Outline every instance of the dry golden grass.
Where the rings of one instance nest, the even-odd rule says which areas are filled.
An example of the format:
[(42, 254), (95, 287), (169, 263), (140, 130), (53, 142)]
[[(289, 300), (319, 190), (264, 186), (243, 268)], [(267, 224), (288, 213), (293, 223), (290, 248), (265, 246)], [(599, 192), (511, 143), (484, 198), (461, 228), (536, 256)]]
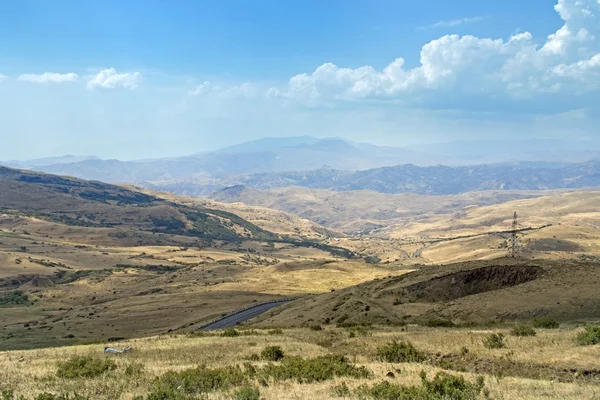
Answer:
[[(361, 261), (345, 261), (319, 249), (293, 246), (289, 244), (248, 241), (236, 244), (214, 241), (210, 247), (184, 241), (191, 238), (181, 237), (181, 245), (129, 245), (119, 243), (119, 239), (109, 235), (111, 228), (72, 227), (31, 218), (0, 215), (0, 281), (0, 295), (18, 287), (29, 295), (34, 305), (4, 309), (0, 321), (0, 349), (78, 343), (111, 337), (129, 337), (153, 335), (206, 321), (257, 302), (338, 289), (385, 276), (402, 273), (396, 269), (368, 265)], [(68, 273), (91, 272), (71, 283), (56, 284), (56, 275), (60, 271)], [(147, 269), (153, 267), (170, 268), (164, 271)], [(63, 338), (74, 334), (74, 339)]]
[[(594, 368), (599, 353), (598, 347), (578, 347), (572, 342), (577, 329), (563, 329), (555, 331), (538, 331), (538, 336), (531, 338), (508, 337), (506, 349), (490, 350), (483, 347), (482, 339), (492, 331), (481, 330), (425, 328), (410, 326), (405, 332), (403, 328), (384, 328), (358, 330), (358, 334), (350, 338), (351, 329), (327, 328), (319, 332), (306, 329), (284, 330), (283, 335), (272, 335), (260, 330), (243, 336), (231, 337), (210, 336), (206, 337), (164, 336), (133, 340), (114, 344), (119, 347), (132, 344), (134, 351), (120, 356), (103, 355), (103, 345), (77, 346), (39, 350), (0, 352), (0, 380), (4, 388), (13, 388), (16, 393), (31, 396), (41, 392), (75, 392), (96, 399), (132, 399), (149, 391), (154, 378), (170, 370), (181, 370), (205, 364), (212, 368), (238, 364), (242, 364), (249, 355), (260, 352), (265, 346), (280, 345), (287, 356), (310, 358), (331, 353), (347, 355), (355, 364), (366, 366), (375, 374), (372, 379), (336, 379), (316, 384), (302, 384), (295, 382), (270, 382), (267, 388), (254, 382), (265, 399), (333, 399), (332, 387), (344, 381), (352, 390), (363, 384), (370, 384), (383, 380), (404, 385), (420, 385), (419, 373), (424, 370), (430, 376), (440, 369), (429, 364), (392, 364), (375, 361), (374, 355), (376, 348), (395, 339), (411, 341), (416, 347), (429, 354), (460, 354), (462, 347), (468, 347), (470, 358), (490, 362), (502, 362), (508, 357), (517, 365), (523, 364), (533, 369), (546, 365), (579, 370)], [(516, 376), (483, 374), (492, 399), (595, 399), (600, 389), (597, 382), (571, 377), (567, 383), (551, 379), (537, 380)], [(118, 369), (96, 378), (62, 379), (56, 376), (57, 363), (71, 356), (88, 354), (115, 359), (118, 364)], [(123, 370), (132, 363), (143, 366), (143, 372), (136, 376), (127, 376)], [(218, 392), (208, 395), (209, 399), (230, 399), (230, 392)], [(474, 381), (477, 375), (470, 373), (450, 372)], [(384, 377), (388, 371), (398, 371), (395, 378)], [(507, 334), (506, 328), (493, 331)], [(265, 363), (259, 361), (252, 364), (261, 365)], [(330, 344), (323, 348), (324, 341)]]

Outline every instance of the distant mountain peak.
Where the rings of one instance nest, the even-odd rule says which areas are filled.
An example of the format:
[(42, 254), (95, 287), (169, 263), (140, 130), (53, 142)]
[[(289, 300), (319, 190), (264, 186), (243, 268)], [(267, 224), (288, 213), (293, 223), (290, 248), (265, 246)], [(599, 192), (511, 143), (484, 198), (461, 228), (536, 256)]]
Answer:
[(296, 136), (294, 137), (268, 137), (250, 141), (226, 147), (215, 152), (218, 153), (246, 153), (266, 151), (287, 147), (292, 147), (303, 144), (310, 144), (318, 142), (320, 139), (309, 136)]

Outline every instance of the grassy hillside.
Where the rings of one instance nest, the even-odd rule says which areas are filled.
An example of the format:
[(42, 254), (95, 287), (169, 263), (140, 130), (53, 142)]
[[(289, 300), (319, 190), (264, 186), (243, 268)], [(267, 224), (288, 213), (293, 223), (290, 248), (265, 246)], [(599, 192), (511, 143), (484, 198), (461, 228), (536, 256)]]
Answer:
[(514, 211), (519, 213), (519, 252), (524, 258), (573, 259), (598, 259), (600, 255), (600, 192), (593, 189), (577, 191), (497, 191), (475, 192), (449, 196), (428, 196), (409, 194), (390, 195), (367, 191), (336, 192), (295, 187), (279, 189), (259, 190), (238, 186), (218, 192), (213, 198), (222, 201), (242, 201), (233, 205), (247, 204), (267, 206), (292, 213), (346, 233), (346, 237), (332, 238), (330, 242), (379, 259), (384, 263), (423, 264), (434, 264), (496, 258), (505, 256)]
[[(536, 329), (535, 336), (519, 337), (511, 335), (512, 327), (447, 328), (358, 326), (339, 327), (315, 325), (311, 328), (276, 330), (238, 330), (200, 335), (170, 335), (110, 343), (119, 349), (130, 344), (134, 349), (122, 355), (103, 355), (103, 344), (0, 353), (0, 379), (5, 396), (10, 391), (26, 399), (55, 399), (48, 394), (78, 394), (81, 399), (113, 400), (138, 399), (190, 399), (194, 398), (247, 400), (262, 399), (384, 399), (467, 400), (502, 399), (521, 400), (546, 399), (556, 400), (595, 399), (598, 391), (597, 346), (580, 346), (575, 340), (584, 328)], [(503, 334), (503, 348), (488, 348), (485, 344), (491, 334)], [(87, 373), (79, 377), (79, 371)]]
[(269, 204), (255, 205), (250, 202), (245, 204), (238, 202), (233, 203), (228, 201), (222, 202), (206, 198), (177, 195), (167, 192), (159, 192), (137, 187), (132, 187), (134, 190), (139, 191), (176, 203), (194, 207), (198, 206), (233, 213), (258, 226), (266, 230), (293, 238), (298, 239), (308, 239), (321, 240), (342, 235), (341, 233), (334, 231), (308, 219), (302, 218), (292, 213), (281, 210)]
[(278, 219), (284, 220), (279, 233), (273, 233), (231, 212), (237, 208), (210, 202), (200, 202), (171, 195), (161, 197), (127, 188), (69, 178), (8, 169), (0, 169), (0, 305), (3, 317), (0, 323), (1, 349), (82, 343), (118, 337), (133, 337), (156, 334), (196, 325), (220, 315), (258, 302), (337, 289), (375, 278), (400, 273), (402, 269), (367, 265), (361, 259), (347, 260), (348, 250), (324, 243), (328, 232), (315, 224), (277, 211), (244, 207), (240, 215), (250, 217), (264, 225), (278, 225)]
[(239, 202), (249, 205), (266, 207), (292, 213), (330, 228), (348, 233), (362, 232), (396, 225), (403, 226), (410, 221), (419, 220), (428, 215), (454, 214), (469, 206), (487, 206), (519, 199), (528, 199), (555, 194), (557, 192), (531, 191), (498, 191), (474, 192), (457, 195), (441, 196), (429, 196), (413, 194), (385, 194), (367, 190), (336, 192), (329, 190), (298, 187), (290, 187), (275, 189), (259, 190), (243, 186), (235, 186), (216, 193), (210, 197), (218, 202), (233, 203)]
[(34, 217), (48, 221), (61, 223), (72, 226), (99, 228), (110, 228), (123, 230), (123, 235), (128, 235), (127, 230), (188, 236), (204, 240), (221, 240), (240, 241), (244, 239), (275, 240), (278, 236), (264, 230), (234, 214), (219, 210), (212, 210), (201, 207), (189, 207), (173, 203), (145, 194), (117, 186), (97, 182), (11, 169), (0, 167), (0, 212), (10, 214)]
[(596, 291), (600, 281), (600, 263), (555, 261), (494, 260), (464, 263), (442, 266), (423, 266), (408, 274), (364, 283), (346, 289), (299, 300), (277, 309), (270, 314), (258, 318), (256, 322), (259, 326), (301, 326), (315, 323), (352, 324), (372, 323), (380, 324), (416, 322), (425, 323), (438, 320), (461, 324), (497, 322), (507, 320), (531, 320), (544, 316), (549, 316), (561, 321), (585, 320), (598, 317), (600, 310), (600, 297)]

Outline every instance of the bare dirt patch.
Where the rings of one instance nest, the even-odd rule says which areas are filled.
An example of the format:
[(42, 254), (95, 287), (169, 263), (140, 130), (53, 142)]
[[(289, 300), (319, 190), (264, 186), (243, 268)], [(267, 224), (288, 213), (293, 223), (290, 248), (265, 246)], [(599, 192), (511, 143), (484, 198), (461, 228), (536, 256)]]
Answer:
[(542, 272), (541, 268), (533, 266), (522, 266), (501, 265), (478, 268), (470, 270), (462, 271), (420, 282), (405, 287), (406, 295), (411, 301), (426, 302), (433, 302), (448, 301), (472, 295), (514, 286), (533, 280), (539, 277)]

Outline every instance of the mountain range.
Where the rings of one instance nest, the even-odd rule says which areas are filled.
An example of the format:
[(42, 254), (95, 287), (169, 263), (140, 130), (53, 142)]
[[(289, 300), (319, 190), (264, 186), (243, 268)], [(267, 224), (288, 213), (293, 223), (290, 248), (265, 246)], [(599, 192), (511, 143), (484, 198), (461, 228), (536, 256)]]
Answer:
[(585, 187), (598, 185), (598, 160), (600, 156), (600, 141), (593, 139), (586, 141), (545, 140), (509, 142), (484, 140), (464, 141), (408, 147), (389, 147), (353, 142), (338, 138), (319, 139), (308, 136), (282, 138), (264, 138), (239, 144), (211, 152), (196, 153), (189, 156), (129, 161), (104, 160), (94, 156), (69, 156), (0, 163), (7, 166), (116, 184), (129, 183), (148, 188), (181, 194), (206, 196), (230, 186), (241, 185), (262, 189), (295, 186), (343, 191), (367, 189), (383, 193), (454, 194), (477, 190), (529, 190)]
[(539, 190), (594, 187), (600, 185), (600, 161), (591, 161), (586, 163), (559, 166), (511, 165), (486, 165), (455, 167), (443, 166), (421, 167), (413, 165), (404, 165), (357, 171), (346, 171), (329, 168), (322, 168), (317, 170), (254, 174), (239, 176), (227, 179), (200, 181), (181, 181), (146, 184), (152, 189), (188, 195), (207, 195), (218, 190), (220, 186), (226, 185), (235, 187), (227, 190), (240, 190), (245, 186), (258, 189), (268, 189), (295, 186), (317, 189), (326, 189), (337, 191), (370, 190), (381, 193), (411, 193), (433, 195), (457, 194), (474, 191), (497, 190)]

